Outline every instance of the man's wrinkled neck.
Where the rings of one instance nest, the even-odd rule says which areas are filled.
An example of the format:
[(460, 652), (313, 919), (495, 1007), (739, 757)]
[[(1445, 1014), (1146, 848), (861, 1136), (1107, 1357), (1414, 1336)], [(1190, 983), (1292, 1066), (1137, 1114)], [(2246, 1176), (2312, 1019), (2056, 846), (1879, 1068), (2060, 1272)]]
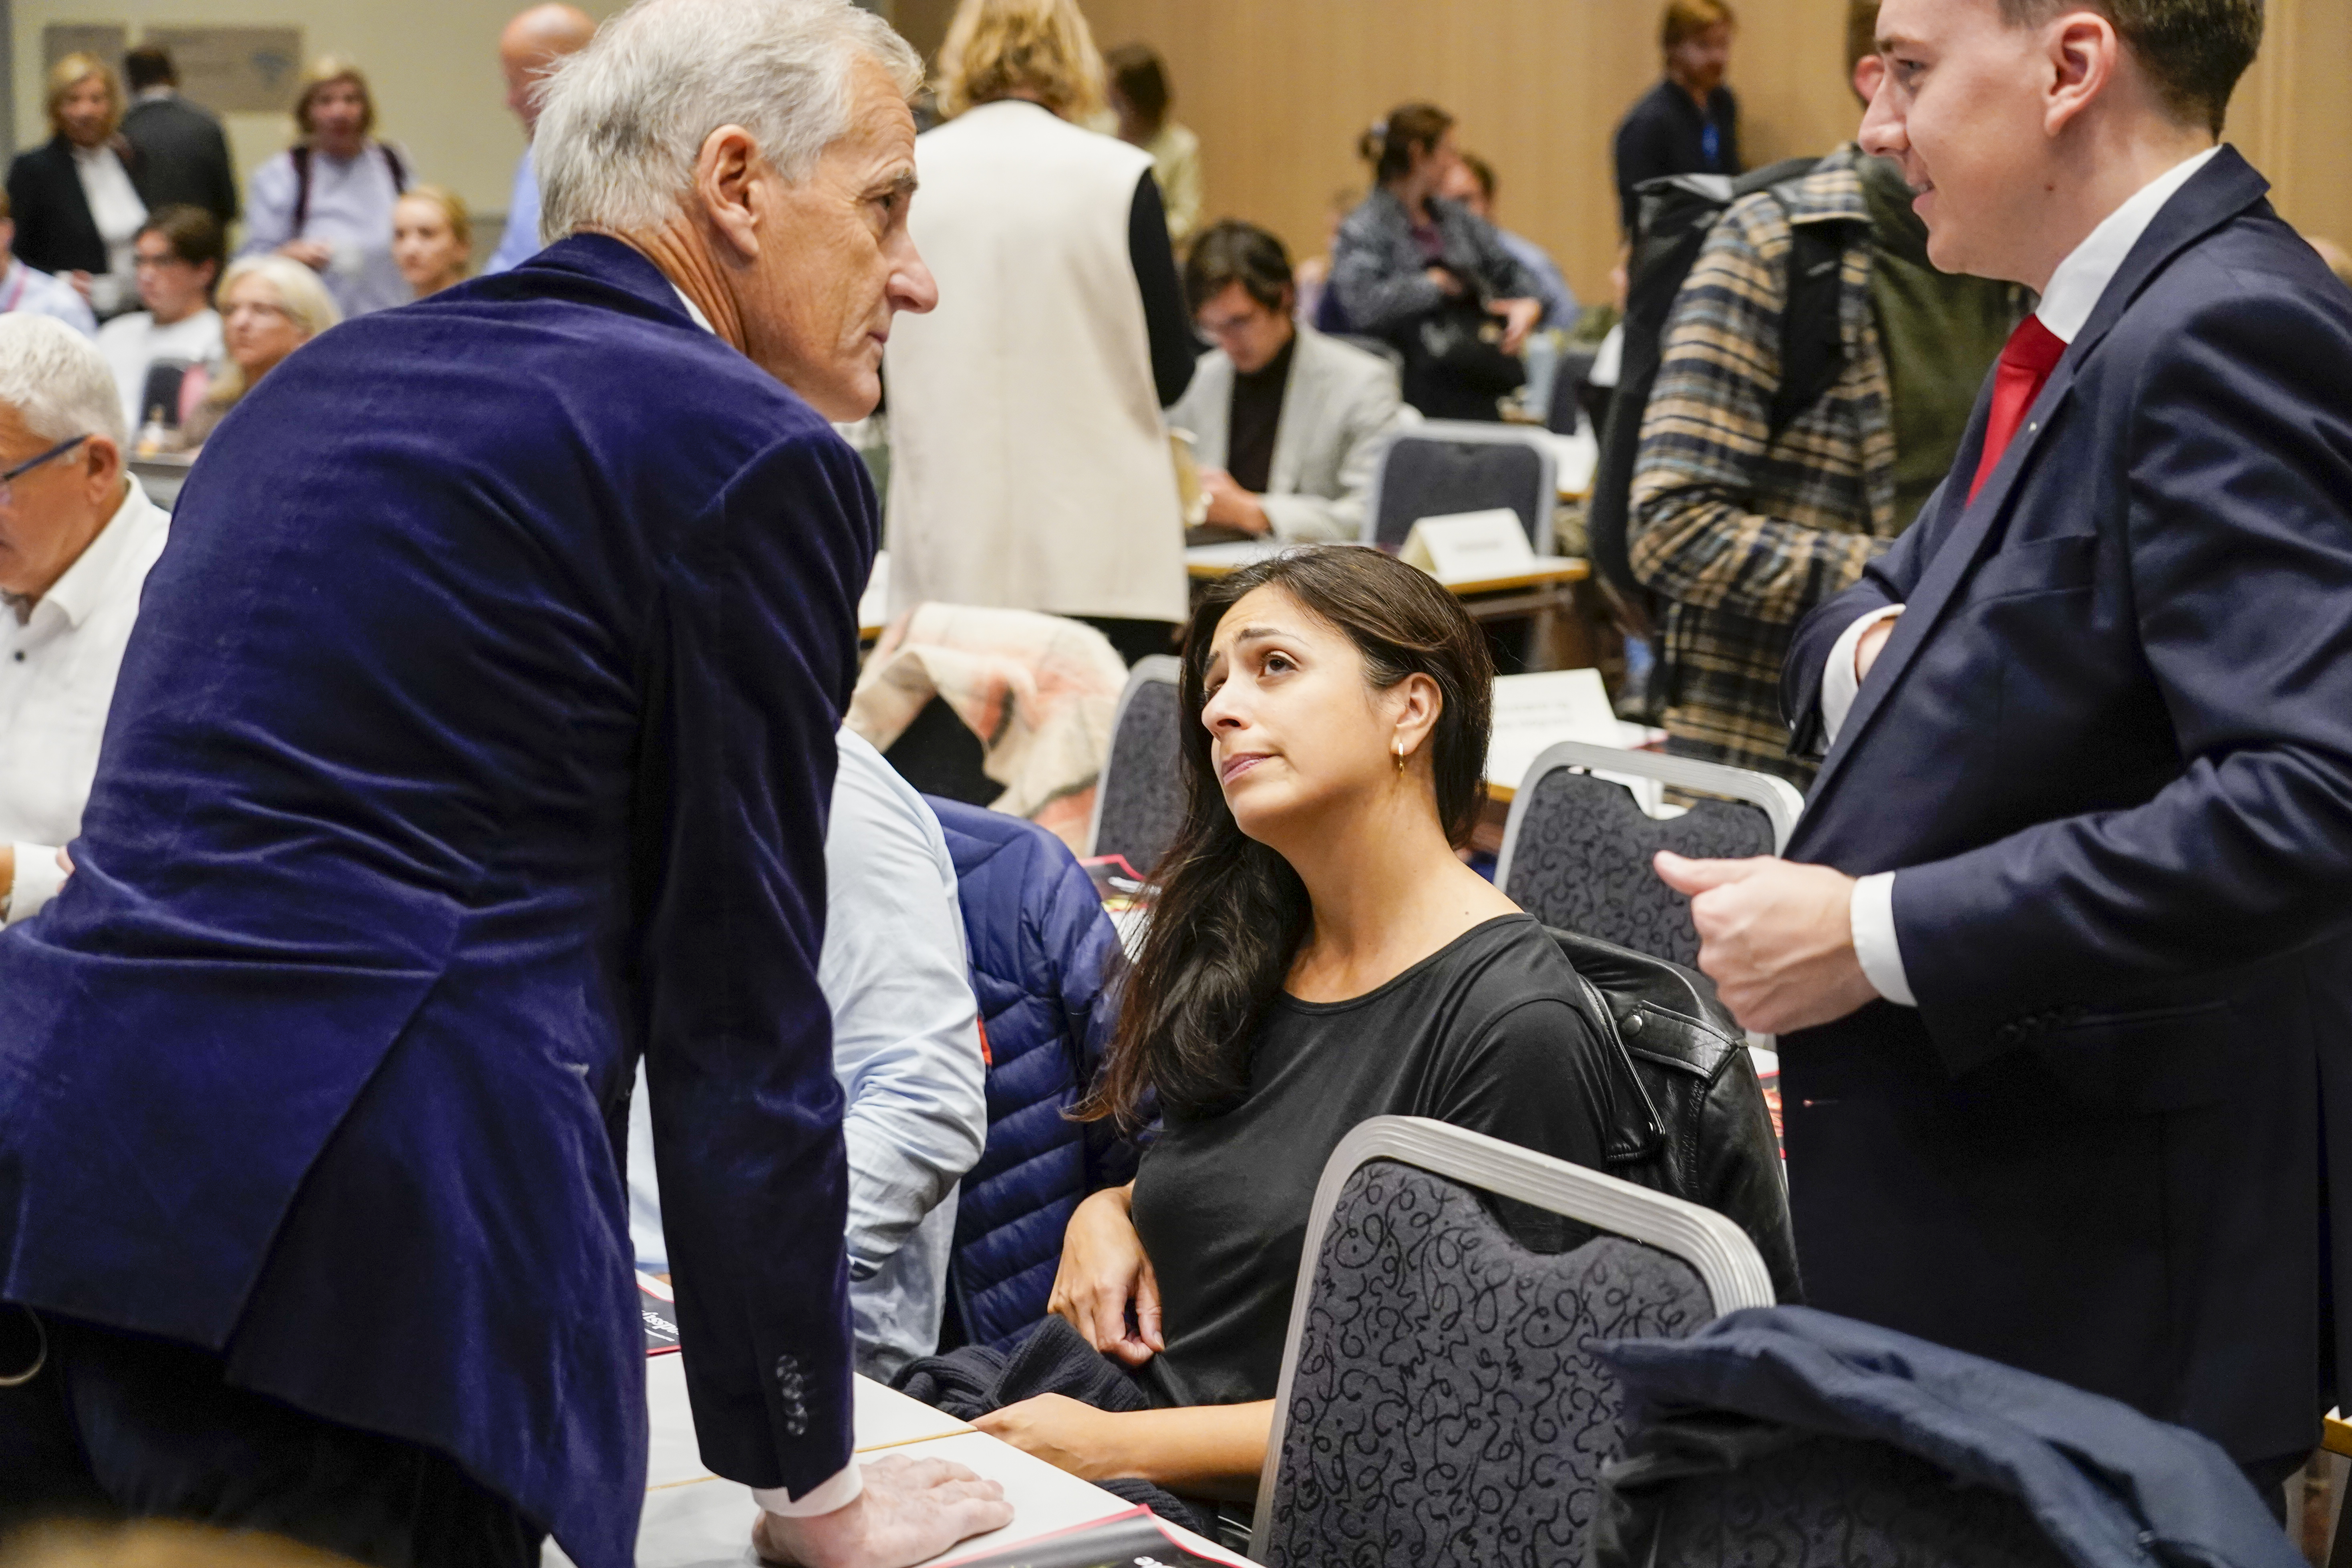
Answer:
[(736, 349), (748, 353), (748, 340), (740, 306), (705, 238), (681, 210), (656, 229), (625, 231), (591, 228), (583, 231), (603, 233), (643, 253), (703, 314), (715, 334)]

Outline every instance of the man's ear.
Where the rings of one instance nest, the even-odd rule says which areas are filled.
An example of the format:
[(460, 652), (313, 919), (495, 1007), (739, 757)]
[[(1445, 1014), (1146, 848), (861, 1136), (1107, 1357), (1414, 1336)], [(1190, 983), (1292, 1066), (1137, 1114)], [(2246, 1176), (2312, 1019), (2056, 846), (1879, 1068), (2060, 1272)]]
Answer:
[(693, 187), (708, 224), (736, 253), (737, 259), (750, 261), (759, 251), (758, 222), (751, 190), (761, 166), (756, 140), (741, 127), (729, 123), (715, 130), (705, 139), (695, 163)]
[(2059, 134), (2096, 100), (2112, 88), (2124, 47), (2111, 19), (2092, 11), (2076, 11), (2054, 19), (2045, 36), (2043, 67), (2050, 74), (2050, 86), (2045, 95), (2045, 132), (2052, 136)]
[(1874, 53), (1860, 58), (1854, 64), (1850, 79), (1853, 89), (1866, 110), (1875, 98), (1885, 73), (1885, 63), (1883, 57)]

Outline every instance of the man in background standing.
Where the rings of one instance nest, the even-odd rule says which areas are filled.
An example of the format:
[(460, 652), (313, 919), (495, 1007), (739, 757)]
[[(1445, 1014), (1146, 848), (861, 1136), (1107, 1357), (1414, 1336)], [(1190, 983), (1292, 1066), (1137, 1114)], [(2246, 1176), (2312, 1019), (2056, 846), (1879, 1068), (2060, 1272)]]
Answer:
[(238, 215), (238, 196), (230, 153), (218, 118), (179, 95), (177, 70), (167, 49), (149, 44), (129, 51), (123, 64), (133, 102), (122, 120), (121, 132), (136, 150), (142, 165), (145, 196), (151, 210), (176, 205), (194, 205), (211, 213), (224, 232)]
[[(535, 134), (540, 110), (536, 87), (554, 62), (583, 48), (594, 35), (595, 22), (577, 7), (562, 4), (542, 4), (518, 14), (500, 34), (499, 57), (507, 85), (507, 104), (522, 122), (528, 139)], [(486, 273), (504, 272), (540, 250), (539, 226), (541, 203), (532, 148), (527, 143), (515, 173), (505, 227), (499, 246), (482, 269)]]
[(1496, 215), (1496, 175), (1490, 163), (1477, 154), (1464, 153), (1437, 194), (1462, 205), (1494, 227), (1504, 247), (1538, 282), (1536, 297), (1544, 308), (1538, 326), (1573, 330), (1580, 309), (1553, 257), (1534, 240), (1502, 227)]
[(1660, 37), (1665, 77), (1630, 110), (1617, 130), (1614, 143), (1615, 174), (1624, 232), (1630, 237), (1637, 216), (1634, 190), (1643, 181), (1668, 175), (1711, 173), (1736, 175), (1744, 172), (1738, 143), (1738, 102), (1724, 82), (1736, 16), (1725, 0), (1667, 0), (1661, 19)]

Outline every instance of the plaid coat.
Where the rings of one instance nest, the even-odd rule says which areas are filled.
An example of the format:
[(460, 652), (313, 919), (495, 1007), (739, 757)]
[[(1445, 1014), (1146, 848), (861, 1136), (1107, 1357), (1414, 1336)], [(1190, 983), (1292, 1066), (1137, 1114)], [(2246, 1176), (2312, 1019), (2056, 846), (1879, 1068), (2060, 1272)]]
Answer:
[(1773, 773), (1804, 785), (1814, 767), (1790, 755), (1779, 693), (1784, 654), (1796, 624), (1809, 610), (1853, 584), (1897, 531), (1890, 381), (1870, 294), (1871, 246), (1850, 243), (1843, 251), (1839, 297), (1843, 369), (1832, 389), (1772, 438), (1769, 413), (1777, 390), (1792, 224), (1868, 222), (1855, 147), (1846, 145), (1793, 186), (1789, 205), (1765, 191), (1732, 205), (1708, 236), (1667, 321), (1659, 375), (1644, 413), (1631, 499), (1629, 544), (1633, 571), (1667, 602), (1660, 656), (1666, 726), (1675, 752)]

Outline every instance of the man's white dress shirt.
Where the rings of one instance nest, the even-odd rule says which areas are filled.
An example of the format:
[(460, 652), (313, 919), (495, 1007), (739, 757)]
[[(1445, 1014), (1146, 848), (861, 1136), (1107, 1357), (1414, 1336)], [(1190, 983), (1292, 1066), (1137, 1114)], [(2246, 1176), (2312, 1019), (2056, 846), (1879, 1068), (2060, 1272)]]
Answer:
[[(2052, 334), (2071, 344), (2085, 325), (2113, 278), (2146, 230), (2170, 199), (2219, 152), (2217, 146), (2193, 155), (2141, 188), (2100, 223), (2054, 269), (2034, 314)], [(1907, 979), (1894, 918), (1893, 888), (1896, 871), (1859, 878), (1852, 897), (1850, 916), (1853, 942), (1864, 973), (1883, 998), (1901, 1005), (1917, 1005)], [(1860, 691), (1855, 658), (1862, 637), (1873, 625), (1901, 616), (1903, 605), (1878, 608), (1858, 618), (1843, 631), (1829, 655), (1820, 698), (1825, 739), (1833, 742)]]
[(102, 733), (123, 652), (138, 611), (142, 585), (166, 541), (169, 516), (152, 503), (136, 481), (130, 481), (125, 498), (110, 520), (21, 623), (14, 611), (0, 611), (0, 839), (15, 843), (16, 873), (8, 901), (9, 924), (27, 918), (47, 903), (64, 881), (55, 853), (78, 835), (97, 764)]
[[(215, 310), (205, 307), (170, 325), (158, 325), (151, 312), (142, 310), (118, 316), (99, 330), (98, 343), (113, 373), (123, 406), (126, 427), (135, 443), (143, 423), (142, 403), (151, 366), (159, 362), (175, 362), (193, 366), (218, 362), (224, 354), (221, 318)], [(173, 409), (168, 424), (177, 423), (178, 409)]]

